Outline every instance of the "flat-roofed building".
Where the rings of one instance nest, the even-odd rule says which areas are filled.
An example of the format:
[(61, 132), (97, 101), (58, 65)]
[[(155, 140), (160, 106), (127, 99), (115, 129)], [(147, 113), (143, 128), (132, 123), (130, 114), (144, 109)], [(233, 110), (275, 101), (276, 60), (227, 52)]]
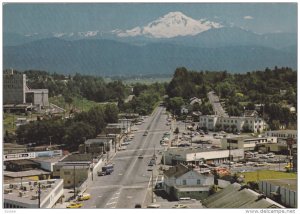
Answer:
[[(63, 179), (52, 179), (50, 180), (37, 181), (33, 181), (18, 183), (14, 183), (6, 184), (3, 186), (4, 192), (3, 199), (3, 207), (6, 208), (52, 208), (60, 199), (63, 195)], [(41, 195), (38, 194), (39, 186), (40, 186)], [(40, 205), (39, 202), (39, 198), (40, 197)]]
[(252, 151), (256, 149), (259, 146), (263, 144), (272, 143), (276, 144), (277, 142), (277, 138), (275, 137), (256, 137), (258, 138), (250, 137), (234, 137), (230, 138), (222, 138), (221, 140), (221, 144), (223, 149), (228, 149), (229, 147), (232, 149), (244, 149), (244, 151)]
[(184, 148), (172, 147), (167, 149), (167, 151), (164, 151), (164, 157), (163, 159), (167, 165), (175, 165), (179, 163), (185, 163), (183, 164), (192, 163), (196, 163), (200, 161), (207, 162), (221, 163), (230, 160), (236, 161), (244, 158), (244, 150), (242, 149), (230, 149), (232, 150), (224, 149), (216, 149), (194, 148)]
[(8, 171), (7, 170), (3, 172), (4, 179), (4, 183), (14, 182), (19, 181), (27, 181), (32, 180), (36, 181), (41, 180), (50, 179), (51, 175), (51, 172), (49, 172), (39, 169), (34, 169), (32, 170), (22, 171), (18, 172)]
[(291, 138), (295, 140), (297, 139), (297, 130), (275, 130), (271, 131), (267, 131), (265, 132), (265, 136), (270, 137), (276, 137), (280, 139), (286, 139)]

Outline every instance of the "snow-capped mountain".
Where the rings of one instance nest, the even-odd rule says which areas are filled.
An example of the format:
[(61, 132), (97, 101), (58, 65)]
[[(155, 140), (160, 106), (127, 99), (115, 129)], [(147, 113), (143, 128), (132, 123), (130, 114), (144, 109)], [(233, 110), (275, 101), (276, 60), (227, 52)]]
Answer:
[(113, 33), (120, 37), (126, 37), (145, 36), (155, 38), (171, 38), (181, 36), (192, 36), (208, 30), (214, 28), (219, 28), (224, 27), (220, 23), (209, 21), (205, 19), (195, 20), (187, 16), (180, 12), (171, 12), (151, 22), (142, 28), (138, 26), (132, 29), (126, 30), (116, 30), (111, 33)]

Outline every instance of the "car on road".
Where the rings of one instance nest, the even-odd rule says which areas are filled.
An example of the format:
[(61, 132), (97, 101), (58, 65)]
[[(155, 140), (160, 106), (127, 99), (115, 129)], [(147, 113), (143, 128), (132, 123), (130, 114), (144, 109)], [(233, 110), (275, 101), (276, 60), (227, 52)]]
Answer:
[(143, 136), (147, 136), (148, 135), (148, 131), (145, 131), (143, 135)]
[(105, 176), (106, 174), (106, 173), (102, 171), (98, 171), (97, 174), (99, 176)]
[(82, 194), (78, 195), (78, 199), (79, 201), (88, 200), (91, 198), (91, 195), (87, 193)]
[(172, 207), (173, 208), (188, 208), (188, 206), (183, 204), (177, 204)]
[(148, 165), (149, 166), (153, 166), (154, 165), (151, 161)]
[(76, 202), (72, 202), (65, 207), (67, 208), (80, 208), (84, 205), (82, 203)]
[(158, 204), (151, 204), (146, 207), (148, 208), (160, 208), (160, 205)]
[(139, 154), (138, 159), (143, 159), (143, 157), (144, 156), (140, 155)]

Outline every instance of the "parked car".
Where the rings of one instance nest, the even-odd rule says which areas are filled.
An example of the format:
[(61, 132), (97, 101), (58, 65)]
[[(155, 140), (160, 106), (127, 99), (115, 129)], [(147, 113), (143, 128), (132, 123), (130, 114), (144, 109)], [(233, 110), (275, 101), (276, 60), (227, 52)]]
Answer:
[(91, 198), (91, 195), (87, 193), (82, 194), (78, 195), (78, 199), (79, 201), (88, 200)]
[(158, 204), (151, 204), (146, 207), (148, 208), (160, 208), (160, 205)]
[(144, 156), (140, 155), (139, 154), (138, 159), (143, 159), (143, 157)]
[(67, 208), (80, 208), (84, 205), (82, 203), (76, 202), (72, 202), (65, 207)]
[(177, 204), (172, 207), (173, 208), (190, 208), (186, 205), (182, 204)]

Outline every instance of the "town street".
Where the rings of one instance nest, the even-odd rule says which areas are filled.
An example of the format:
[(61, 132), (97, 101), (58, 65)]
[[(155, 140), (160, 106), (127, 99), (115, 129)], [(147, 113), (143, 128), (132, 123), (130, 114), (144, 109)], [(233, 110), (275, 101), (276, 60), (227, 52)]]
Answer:
[[(170, 130), (170, 127), (166, 126), (166, 119), (165, 108), (161, 107), (157, 107), (151, 116), (147, 117), (142, 125), (138, 126), (139, 130), (133, 133), (136, 135), (130, 145), (128, 145), (126, 150), (122, 151), (118, 151), (111, 161), (114, 163), (114, 171), (111, 175), (101, 176), (94, 176), (94, 180), (88, 188), (86, 192), (91, 194), (91, 199), (87, 201), (83, 202), (85, 208), (134, 208), (135, 204), (140, 204), (143, 206), (147, 206), (146, 197), (147, 193), (151, 188), (151, 181), (152, 171), (147, 170), (153, 168), (148, 165), (155, 151), (156, 155), (161, 148), (159, 145), (160, 140), (165, 132)], [(148, 136), (143, 136), (145, 130), (148, 130)], [(159, 178), (155, 174), (154, 179), (154, 183)], [(138, 158), (139, 155), (143, 155), (143, 159)]]

